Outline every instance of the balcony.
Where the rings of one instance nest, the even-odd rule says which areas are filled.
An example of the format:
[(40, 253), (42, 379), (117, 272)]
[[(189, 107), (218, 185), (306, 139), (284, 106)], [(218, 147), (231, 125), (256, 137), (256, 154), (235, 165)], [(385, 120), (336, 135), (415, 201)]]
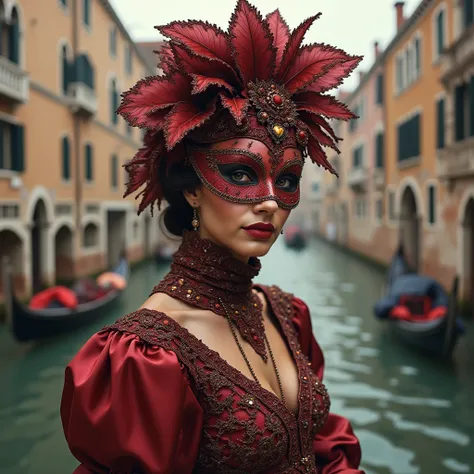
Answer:
[(438, 151), (437, 170), (438, 178), (450, 181), (462, 178), (474, 177), (474, 137), (469, 138)]
[(458, 40), (455, 41), (449, 48), (445, 50), (442, 59), (441, 78), (443, 83), (446, 85), (453, 79), (463, 73), (474, 60), (474, 25), (472, 25), (464, 31)]
[(26, 72), (18, 65), (3, 56), (0, 56), (0, 95), (16, 103), (24, 103), (28, 100), (29, 88), (29, 78)]
[(374, 169), (373, 178), (374, 189), (380, 190), (384, 188), (385, 186), (385, 169), (379, 167)]
[(368, 171), (365, 167), (359, 166), (354, 168), (349, 172), (347, 181), (349, 186), (356, 192), (362, 192), (367, 189)]
[(80, 82), (74, 82), (68, 85), (68, 97), (70, 106), (73, 113), (86, 116), (92, 116), (96, 114), (97, 110), (97, 98), (94, 90), (84, 83)]

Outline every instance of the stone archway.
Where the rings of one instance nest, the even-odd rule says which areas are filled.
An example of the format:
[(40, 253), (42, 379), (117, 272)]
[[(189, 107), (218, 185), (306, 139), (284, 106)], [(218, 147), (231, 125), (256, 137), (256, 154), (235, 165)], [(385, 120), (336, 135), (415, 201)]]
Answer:
[(420, 257), (421, 253), (420, 244), (420, 221), (416, 198), (413, 189), (408, 185), (404, 190), (401, 198), (400, 215), (400, 238), (405, 250), (405, 254), (410, 265), (414, 271), (420, 271)]
[(56, 279), (64, 281), (72, 280), (74, 277), (73, 245), (73, 235), (69, 226), (63, 225), (57, 230), (55, 237), (55, 257)]
[(473, 317), (474, 315), (474, 197), (471, 197), (466, 205), (462, 222), (463, 242), (463, 256), (465, 268), (462, 285), (464, 289), (463, 300), (470, 301), (473, 309)]
[(46, 271), (48, 246), (47, 243), (47, 236), (48, 226), (46, 206), (44, 200), (39, 198), (34, 207), (31, 229), (31, 252), (32, 274), (32, 286), (33, 292), (37, 292), (41, 290), (47, 279)]
[[(23, 295), (26, 291), (26, 277), (24, 272), (23, 249), (24, 242), (13, 230), (5, 229), (0, 231), (0, 262), (3, 266), (3, 261), (4, 257), (7, 257), (12, 270), (13, 278), (13, 284), (16, 295)], [(3, 295), (3, 272), (0, 272), (0, 294)]]

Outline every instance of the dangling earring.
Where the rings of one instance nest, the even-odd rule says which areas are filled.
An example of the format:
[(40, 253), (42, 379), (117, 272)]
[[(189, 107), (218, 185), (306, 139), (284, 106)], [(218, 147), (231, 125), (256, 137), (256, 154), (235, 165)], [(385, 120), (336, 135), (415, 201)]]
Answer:
[(200, 224), (196, 208), (193, 208), (193, 217), (191, 223), (192, 226), (194, 231), (197, 231), (198, 229)]

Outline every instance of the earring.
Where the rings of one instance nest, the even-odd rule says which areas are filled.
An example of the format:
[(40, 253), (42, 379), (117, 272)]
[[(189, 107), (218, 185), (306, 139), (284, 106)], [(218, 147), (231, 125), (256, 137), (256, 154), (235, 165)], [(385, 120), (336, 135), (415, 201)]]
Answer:
[(284, 234), (284, 230), (282, 228), (281, 233), (282, 236)]
[(199, 227), (199, 223), (200, 224), (196, 208), (193, 208), (193, 217), (191, 223), (192, 226), (194, 231), (197, 231)]

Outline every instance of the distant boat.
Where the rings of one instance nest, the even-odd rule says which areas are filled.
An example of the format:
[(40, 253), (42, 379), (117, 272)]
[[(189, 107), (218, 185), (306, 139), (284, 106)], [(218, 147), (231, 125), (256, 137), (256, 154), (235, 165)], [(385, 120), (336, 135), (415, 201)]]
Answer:
[[(7, 321), (16, 340), (20, 342), (34, 341), (72, 331), (104, 316), (108, 309), (112, 307), (124, 290), (123, 284), (114, 286), (113, 275), (107, 275), (110, 287), (97, 298), (90, 301), (78, 303), (74, 308), (62, 307), (49, 307), (38, 309), (32, 309), (18, 300), (14, 292), (12, 271), (8, 259), (4, 263), (5, 300), (7, 311)], [(129, 265), (126, 257), (122, 257), (118, 264), (111, 272), (116, 275), (116, 279), (128, 281)]]
[(450, 295), (447, 294), (439, 282), (431, 278), (411, 272), (403, 254), (403, 248), (401, 245), (394, 255), (386, 276), (386, 284), (385, 295), (374, 305), (374, 313), (377, 318), (387, 320), (390, 328), (397, 337), (408, 345), (428, 354), (439, 357), (447, 358), (451, 356), (459, 337), (464, 331), (464, 326), (457, 313), (458, 277), (454, 278)]
[(306, 247), (307, 243), (306, 235), (301, 227), (297, 225), (289, 225), (284, 231), (284, 240), (287, 247), (297, 249), (302, 249)]

